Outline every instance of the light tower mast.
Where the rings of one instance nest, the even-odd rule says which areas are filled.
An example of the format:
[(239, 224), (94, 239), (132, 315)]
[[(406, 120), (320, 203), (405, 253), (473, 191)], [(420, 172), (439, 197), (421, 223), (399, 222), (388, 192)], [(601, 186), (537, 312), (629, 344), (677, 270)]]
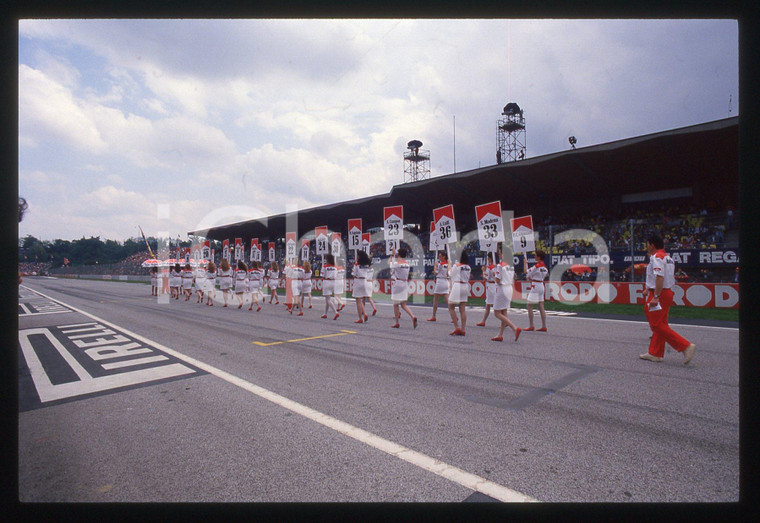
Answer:
[(430, 178), (430, 152), (425, 150), (420, 150), (423, 144), (420, 140), (413, 140), (408, 142), (407, 146), (409, 151), (404, 153), (404, 183), (419, 181)]
[(497, 164), (520, 160), (524, 159), (526, 154), (526, 133), (524, 115), (523, 110), (515, 103), (508, 103), (503, 110), (503, 118), (499, 119), (497, 123)]

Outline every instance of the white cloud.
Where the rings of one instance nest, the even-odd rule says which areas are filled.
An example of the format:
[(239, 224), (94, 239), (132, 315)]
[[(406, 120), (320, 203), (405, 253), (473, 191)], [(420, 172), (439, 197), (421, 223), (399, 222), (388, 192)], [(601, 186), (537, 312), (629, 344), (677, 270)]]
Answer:
[(96, 154), (106, 151), (106, 145), (97, 128), (87, 114), (85, 109), (75, 100), (70, 91), (41, 72), (22, 64), (19, 68), (19, 131), (24, 141), (39, 144), (41, 140), (52, 138)]

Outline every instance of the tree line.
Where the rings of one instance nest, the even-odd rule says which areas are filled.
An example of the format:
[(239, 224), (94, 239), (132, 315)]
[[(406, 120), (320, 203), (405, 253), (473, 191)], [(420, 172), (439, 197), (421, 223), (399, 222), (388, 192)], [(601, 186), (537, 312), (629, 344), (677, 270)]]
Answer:
[[(148, 250), (142, 238), (130, 238), (122, 242), (111, 240), (102, 240), (98, 237), (83, 238), (73, 241), (58, 239), (50, 241), (42, 241), (31, 235), (19, 239), (18, 262), (49, 263), (54, 267), (59, 267), (65, 265), (87, 265), (117, 263), (137, 253), (144, 253), (145, 257), (149, 257)], [(159, 240), (154, 237), (148, 237), (147, 240), (154, 255), (158, 252)], [(191, 241), (179, 242), (180, 247), (191, 247)], [(176, 243), (172, 242), (172, 249), (176, 248)], [(165, 238), (160, 244), (166, 245)]]

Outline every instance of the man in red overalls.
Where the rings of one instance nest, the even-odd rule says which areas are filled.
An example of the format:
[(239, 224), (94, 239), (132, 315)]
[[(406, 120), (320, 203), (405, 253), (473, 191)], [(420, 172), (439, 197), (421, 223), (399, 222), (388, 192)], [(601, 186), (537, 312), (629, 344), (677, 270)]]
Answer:
[(675, 283), (675, 264), (672, 258), (665, 252), (663, 239), (655, 234), (647, 238), (647, 250), (650, 257), (646, 275), (646, 288), (644, 292), (645, 304), (645, 313), (653, 334), (650, 343), (648, 352), (640, 355), (641, 359), (657, 362), (662, 361), (665, 351), (665, 343), (670, 344), (676, 351), (684, 353), (684, 364), (688, 364), (694, 355), (695, 345), (674, 331), (668, 324), (668, 317), (669, 309), (673, 303), (673, 294), (672, 287)]

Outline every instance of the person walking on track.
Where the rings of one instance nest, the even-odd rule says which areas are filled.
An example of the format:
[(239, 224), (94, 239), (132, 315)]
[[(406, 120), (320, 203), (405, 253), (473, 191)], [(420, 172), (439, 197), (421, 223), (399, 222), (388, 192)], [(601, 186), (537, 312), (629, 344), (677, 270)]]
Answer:
[[(469, 282), (471, 274), (471, 269), (467, 252), (463, 249), (460, 256), (460, 261), (450, 267), (451, 290), (448, 301), (448, 306), (450, 315), (456, 329), (449, 334), (454, 335), (465, 336), (466, 322), (467, 318), (466, 311), (466, 307), (470, 291), (470, 287)], [(456, 312), (456, 307), (459, 307), (461, 318), (461, 329), (459, 325), (459, 319)]]
[(675, 283), (675, 264), (672, 258), (665, 252), (663, 239), (657, 235), (651, 235), (647, 240), (647, 251), (650, 257), (646, 275), (646, 288), (644, 292), (645, 304), (645, 313), (652, 332), (648, 352), (641, 354), (639, 358), (655, 362), (663, 361), (666, 343), (670, 344), (674, 349), (684, 355), (684, 364), (688, 364), (692, 360), (695, 350), (695, 344), (686, 339), (673, 330), (668, 323), (669, 310), (673, 303), (674, 294), (672, 288)]
[(436, 322), (436, 315), (439, 301), (442, 301), (448, 307), (447, 297), (450, 291), (449, 277), (448, 272), (449, 268), (447, 256), (444, 251), (440, 251), (434, 265), (434, 272), (435, 278), (434, 283), (432, 316), (426, 321)]
[(395, 328), (400, 328), (399, 321), (401, 314), (399, 309), (403, 309), (408, 314), (412, 320), (413, 328), (417, 328), (417, 319), (407, 305), (408, 295), (408, 281), (411, 267), (405, 258), (407, 254), (407, 250), (403, 247), (399, 248), (397, 253), (394, 245), (390, 263), (391, 289), (391, 295), (393, 304), (395, 324), (390, 327)]
[(529, 320), (529, 327), (524, 331), (532, 331), (536, 330), (534, 324), (533, 305), (538, 304), (542, 325), (543, 326), (536, 331), (541, 332), (547, 332), (546, 321), (546, 313), (544, 303), (544, 298), (545, 290), (544, 281), (548, 274), (548, 270), (544, 262), (545, 254), (542, 250), (535, 251), (535, 256), (537, 263), (529, 269), (527, 259), (527, 252), (524, 258), (524, 270), (526, 274), (526, 278), (530, 283), (530, 288), (528, 296), (526, 300)]
[(508, 310), (512, 300), (514, 280), (514, 269), (512, 265), (507, 263), (502, 260), (499, 264), (495, 265), (493, 273), (496, 286), (494, 297), (494, 316), (501, 321), (499, 331), (496, 337), (492, 338), (492, 341), (503, 341), (503, 332), (508, 325), (515, 333), (515, 341), (517, 341), (521, 333), (522, 329), (515, 326), (513, 322), (507, 316)]

